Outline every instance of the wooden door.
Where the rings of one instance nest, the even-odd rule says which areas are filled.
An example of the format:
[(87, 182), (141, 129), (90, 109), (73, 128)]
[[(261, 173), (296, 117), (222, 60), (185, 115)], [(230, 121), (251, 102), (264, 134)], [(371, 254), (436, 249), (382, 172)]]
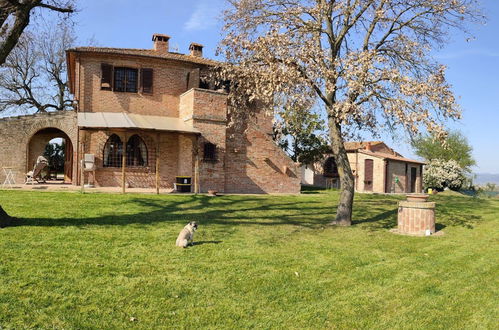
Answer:
[(364, 169), (364, 191), (373, 191), (373, 160), (371, 159), (367, 159), (365, 160)]
[(72, 182), (73, 162), (73, 150), (71, 142), (69, 139), (64, 139), (66, 140), (64, 154), (64, 182), (66, 183), (70, 183)]
[(417, 173), (417, 169), (415, 167), (411, 167), (411, 175), (410, 192), (412, 193), (416, 192), (416, 185)]

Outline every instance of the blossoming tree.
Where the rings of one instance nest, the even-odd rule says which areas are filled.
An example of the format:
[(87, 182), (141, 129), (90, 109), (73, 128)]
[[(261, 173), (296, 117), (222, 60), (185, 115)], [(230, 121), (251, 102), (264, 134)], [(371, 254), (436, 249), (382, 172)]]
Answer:
[(333, 224), (350, 225), (351, 221), (354, 192), (354, 179), (344, 145), (345, 137), (354, 130), (365, 130), (375, 134), (381, 129), (391, 129), (402, 127), (413, 133), (425, 128), (441, 137), (445, 135), (443, 127), (444, 119), (459, 119), (460, 112), (450, 86), (445, 79), (445, 68), (434, 61), (431, 55), (432, 48), (439, 47), (446, 41), (449, 31), (456, 29), (465, 30), (465, 22), (483, 20), (475, 0), (229, 0), (229, 8), (224, 12), (225, 28), (220, 50), (226, 59), (222, 72), (223, 78), (231, 82), (232, 118), (251, 109), (251, 101), (258, 101), (272, 109), (281, 108), (290, 103), (316, 99), (326, 109), (330, 144), (337, 165), (341, 183), (340, 199)]

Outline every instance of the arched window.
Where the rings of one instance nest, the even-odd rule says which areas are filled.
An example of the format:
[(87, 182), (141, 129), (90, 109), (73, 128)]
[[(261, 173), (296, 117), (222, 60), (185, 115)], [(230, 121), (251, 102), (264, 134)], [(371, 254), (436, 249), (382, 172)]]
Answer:
[(335, 177), (339, 176), (337, 166), (335, 162), (334, 157), (328, 157), (324, 163), (323, 171), (324, 169), (323, 175), (327, 177)]
[(148, 159), (148, 154), (146, 146), (142, 138), (137, 135), (132, 135), (129, 139), (127, 143), (126, 150), (126, 158), (127, 158), (126, 162), (127, 166), (132, 166), (141, 167), (149, 165), (147, 161)]
[(103, 157), (104, 167), (122, 167), (123, 144), (120, 138), (116, 134), (112, 134), (108, 139), (104, 147)]

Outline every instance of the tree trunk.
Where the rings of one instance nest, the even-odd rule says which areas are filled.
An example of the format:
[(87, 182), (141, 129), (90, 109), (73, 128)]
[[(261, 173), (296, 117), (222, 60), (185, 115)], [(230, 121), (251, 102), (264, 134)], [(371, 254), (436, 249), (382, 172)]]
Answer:
[(336, 219), (330, 223), (333, 225), (349, 226), (351, 225), (354, 191), (354, 177), (351, 169), (346, 150), (344, 146), (344, 142), (341, 131), (341, 124), (336, 123), (334, 119), (330, 119), (329, 123), (330, 129), (330, 133), (331, 145), (334, 158), (337, 167), (341, 185), (340, 192), (340, 196), (337, 209)]
[(0, 205), (0, 228), (4, 228), (11, 225), (15, 219), (7, 214)]
[[(26, 5), (19, 5), (14, 12), (10, 12), (15, 15), (15, 19), (9, 32), (5, 32), (6, 34), (0, 44), (0, 65), (3, 65), (5, 62), (7, 57), (16, 45), (20, 37), (24, 30), (28, 25), (30, 21), (30, 14), (31, 6), (24, 4)], [(3, 24), (1, 28), (4, 28)]]

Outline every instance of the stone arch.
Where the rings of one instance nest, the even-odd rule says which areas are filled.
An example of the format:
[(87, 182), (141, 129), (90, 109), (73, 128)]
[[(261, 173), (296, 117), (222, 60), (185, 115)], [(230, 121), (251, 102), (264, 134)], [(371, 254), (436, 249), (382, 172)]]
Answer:
[[(12, 117), (0, 118), (0, 154), (4, 155), (0, 159), (0, 167), (11, 167), (15, 174), (16, 185), (24, 182), (24, 178), (27, 171), (32, 169), (28, 159), (29, 144), (33, 136), (38, 132), (44, 129), (49, 128), (58, 129), (65, 133), (73, 146), (73, 160), (76, 159), (76, 151), (78, 131), (77, 122), (77, 117), (75, 111), (57, 111), (59, 112), (37, 113), (39, 114)], [(76, 161), (72, 161), (73, 177), (76, 172)], [(0, 185), (5, 177), (0, 170)]]
[(72, 183), (75, 177), (74, 158), (74, 152), (75, 146), (68, 134), (59, 128), (47, 127), (37, 131), (30, 137), (29, 141), (26, 145), (27, 165), (27, 171), (33, 168), (37, 158), (44, 153), (46, 145), (52, 140), (59, 137), (65, 141), (64, 160), (64, 183)]
[(44, 129), (52, 128), (57, 129), (65, 133), (71, 141), (72, 145), (75, 146), (77, 145), (77, 129), (76, 117), (73, 111), (64, 111), (68, 114), (62, 113), (50, 113), (33, 115), (30, 119), (31, 124), (26, 131), (25, 135), (26, 139), (22, 143), (25, 145), (27, 145), (33, 136), (38, 132)]

